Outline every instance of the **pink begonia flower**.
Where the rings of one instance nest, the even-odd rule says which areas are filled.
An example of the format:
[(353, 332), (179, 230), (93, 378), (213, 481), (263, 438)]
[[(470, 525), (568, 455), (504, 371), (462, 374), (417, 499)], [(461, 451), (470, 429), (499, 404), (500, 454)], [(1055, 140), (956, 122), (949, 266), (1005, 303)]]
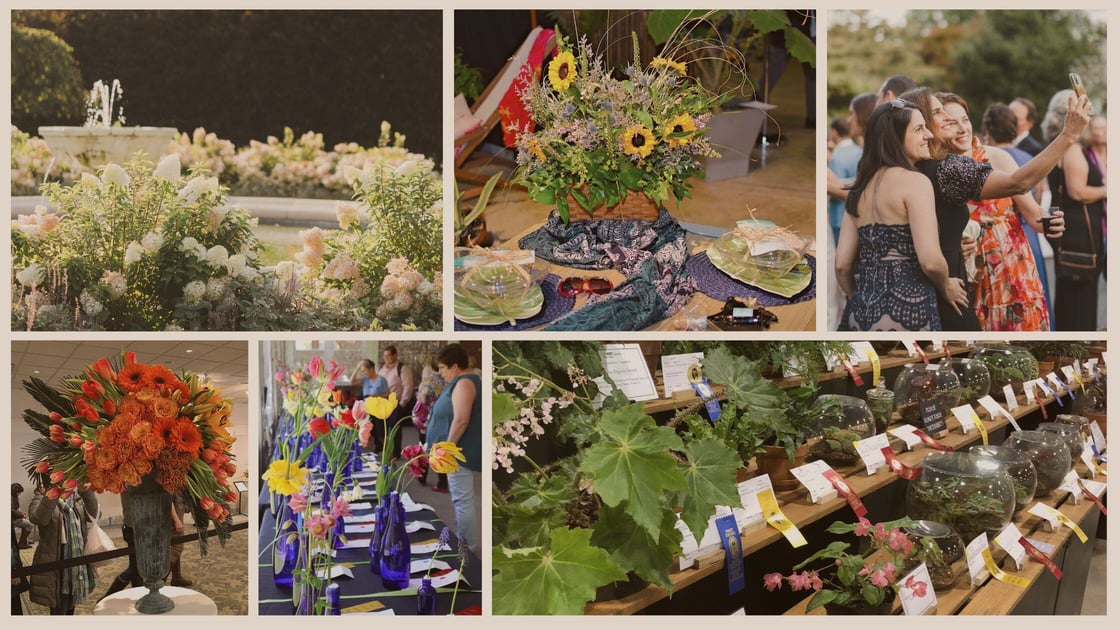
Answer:
[(331, 516), (336, 519), (340, 517), (348, 517), (352, 516), (350, 505), (343, 497), (339, 496), (334, 499), (331, 510)]
[(361, 423), (359, 431), (359, 438), (360, 444), (364, 447), (368, 446), (370, 438), (372, 433), (373, 423), (367, 420), (367, 421)]
[(880, 587), (885, 587), (889, 586), (889, 580), (885, 572), (881, 568), (872, 574), (870, 578), (870, 581), (872, 585)]
[(893, 529), (888, 534), (888, 544), (891, 550), (901, 553), (908, 556), (912, 548), (912, 541), (901, 530)]
[(800, 573), (792, 573), (788, 579), (792, 590), (797, 591), (811, 589), (811, 581), (809, 572), (805, 571)]
[(309, 533), (313, 536), (319, 538), (324, 538), (329, 530), (333, 527), (333, 518), (327, 515), (317, 513), (306, 520), (306, 525)]
[(885, 527), (882, 523), (878, 523), (874, 525), (873, 536), (874, 540), (884, 540), (886, 537), (886, 531)]
[(287, 380), (287, 374), (284, 370), (280, 370), (275, 373), (274, 377), (276, 381), (283, 383)]
[(820, 591), (823, 587), (823, 583), (817, 571), (813, 571), (810, 575), (810, 587), (815, 591)]
[(871, 522), (864, 517), (861, 517), (859, 523), (855, 527), (855, 534), (858, 536), (867, 536), (871, 529)]
[(775, 572), (766, 574), (763, 577), (764, 585), (767, 590), (771, 592), (781, 589), (783, 577), (780, 573)]
[(291, 495), (288, 506), (295, 512), (301, 512), (307, 507), (307, 500), (305, 495), (302, 492)]

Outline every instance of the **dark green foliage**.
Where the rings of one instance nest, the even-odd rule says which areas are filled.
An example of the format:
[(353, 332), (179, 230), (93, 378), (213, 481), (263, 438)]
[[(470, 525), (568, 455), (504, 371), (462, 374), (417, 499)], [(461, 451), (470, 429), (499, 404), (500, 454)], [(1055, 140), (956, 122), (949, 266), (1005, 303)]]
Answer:
[(11, 90), (12, 124), (33, 134), (39, 125), (79, 123), (84, 119), (84, 92), (82, 76), (71, 47), (55, 34), (47, 30), (26, 27), (13, 23), (11, 30)]

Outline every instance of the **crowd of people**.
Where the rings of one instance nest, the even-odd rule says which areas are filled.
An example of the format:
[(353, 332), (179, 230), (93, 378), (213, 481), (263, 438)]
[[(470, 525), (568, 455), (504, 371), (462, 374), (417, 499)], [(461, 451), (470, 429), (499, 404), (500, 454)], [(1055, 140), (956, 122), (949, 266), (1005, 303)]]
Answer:
[[(1094, 111), (1088, 97), (1067, 89), (1054, 94), (1040, 126), (1044, 144), (1029, 135), (1037, 121), (1037, 108), (1025, 97), (987, 106), (974, 128), (971, 106), (957, 94), (920, 87), (903, 75), (888, 78), (877, 93), (860, 94), (851, 100), (849, 114), (831, 121), (828, 192), (837, 292), (829, 304), (829, 326), (842, 330), (1077, 331), (1097, 330), (1098, 284), (1105, 267), (1107, 139), (1105, 115)], [(1041, 238), (1054, 250), (1054, 278), (1048, 276)]]

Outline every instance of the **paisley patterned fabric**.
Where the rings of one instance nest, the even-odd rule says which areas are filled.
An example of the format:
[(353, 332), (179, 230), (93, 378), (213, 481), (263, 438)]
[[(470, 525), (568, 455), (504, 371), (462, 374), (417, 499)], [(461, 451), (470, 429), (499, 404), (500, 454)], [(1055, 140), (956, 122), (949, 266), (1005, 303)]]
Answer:
[(685, 241), (685, 232), (663, 207), (655, 221), (604, 220), (563, 223), (556, 212), (552, 212), (545, 225), (519, 240), (520, 248), (533, 250), (537, 256), (561, 265), (584, 269), (615, 269), (627, 276), (627, 280), (608, 294), (591, 296), (583, 307), (554, 322), (545, 330), (639, 330), (655, 324), (673, 314), (686, 304), (697, 288), (686, 269), (688, 254)]
[(941, 330), (937, 292), (922, 271), (915, 250), (909, 224), (882, 224), (874, 223), (858, 227), (858, 273), (855, 290), (847, 305), (841, 321), (841, 330), (868, 331), (922, 331)]

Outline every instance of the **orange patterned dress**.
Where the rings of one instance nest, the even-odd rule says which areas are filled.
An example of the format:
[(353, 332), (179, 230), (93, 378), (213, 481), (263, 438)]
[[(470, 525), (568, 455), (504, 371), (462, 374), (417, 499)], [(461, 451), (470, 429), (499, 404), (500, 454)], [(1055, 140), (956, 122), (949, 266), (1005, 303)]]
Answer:
[[(975, 287), (972, 304), (984, 331), (1049, 331), (1050, 327), (1046, 298), (1032, 253), (1011, 197), (970, 202), (970, 218), (982, 225), (978, 242)], [(972, 159), (981, 162), (990, 161), (985, 148), (974, 141)]]

